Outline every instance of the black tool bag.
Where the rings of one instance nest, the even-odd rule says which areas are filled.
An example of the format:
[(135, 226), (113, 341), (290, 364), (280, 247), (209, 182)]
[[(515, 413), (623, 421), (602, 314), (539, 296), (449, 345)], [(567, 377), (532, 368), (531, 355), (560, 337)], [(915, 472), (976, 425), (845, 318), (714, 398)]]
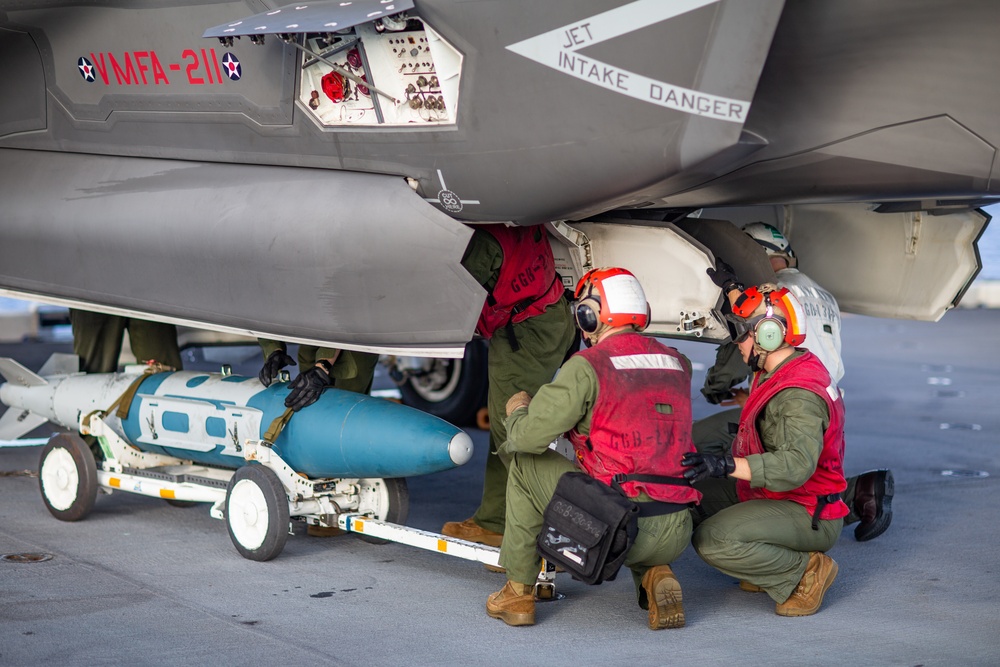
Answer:
[(639, 507), (618, 489), (609, 486), (582, 472), (568, 472), (560, 478), (553, 496), (544, 513), (542, 529), (537, 540), (537, 550), (542, 557), (569, 572), (573, 578), (589, 584), (596, 584), (614, 579), (636, 538)]

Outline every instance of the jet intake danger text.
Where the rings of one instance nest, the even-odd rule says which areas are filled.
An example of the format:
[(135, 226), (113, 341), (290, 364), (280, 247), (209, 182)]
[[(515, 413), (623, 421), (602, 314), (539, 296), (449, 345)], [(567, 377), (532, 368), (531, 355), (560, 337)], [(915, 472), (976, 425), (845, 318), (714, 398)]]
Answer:
[[(594, 45), (624, 37), (630, 33), (687, 14), (696, 8), (713, 4), (719, 0), (686, 0), (682, 2), (665, 2), (661, 0), (634, 0), (607, 11), (511, 44), (507, 48), (533, 61), (615, 93), (672, 110), (727, 122), (743, 124), (749, 111), (750, 102), (735, 98), (712, 94), (659, 80), (581, 55), (581, 51)], [(696, 55), (691, 54), (692, 62), (678, 69), (689, 72), (681, 75), (691, 79), (690, 85), (696, 85), (700, 68), (695, 61)], [(717, 84), (735, 90), (743, 88), (739, 80)]]
[(647, 78), (579, 55), (577, 51), (595, 40), (590, 29), (591, 24), (587, 22), (567, 28), (564, 32), (564, 39), (558, 54), (558, 68), (579, 78), (588, 80), (597, 85), (663, 106), (689, 113), (742, 123), (749, 105), (741, 101), (707, 94)]
[(637, 94), (630, 85), (630, 73), (583, 57), (571, 52), (561, 51), (559, 55), (559, 67), (565, 71), (609, 89), (617, 89), (631, 96), (644, 98), (650, 102), (693, 114), (740, 122), (744, 120), (747, 105), (742, 102), (710, 95), (678, 87), (662, 82), (648, 80), (648, 92)]
[(559, 64), (561, 68), (591, 80), (606, 87), (612, 87), (627, 91), (628, 73), (603, 64), (594, 62), (577, 55), (573, 51), (582, 47), (593, 40), (590, 28), (591, 23), (587, 22), (565, 30), (566, 43), (562, 44), (562, 48), (572, 50), (568, 52), (564, 50), (559, 52)]

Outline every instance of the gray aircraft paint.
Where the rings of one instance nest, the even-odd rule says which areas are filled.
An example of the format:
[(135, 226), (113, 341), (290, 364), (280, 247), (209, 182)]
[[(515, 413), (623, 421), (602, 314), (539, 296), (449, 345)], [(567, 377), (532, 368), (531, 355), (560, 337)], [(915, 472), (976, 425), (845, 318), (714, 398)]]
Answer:
[[(698, 117), (635, 100), (568, 78), (506, 49), (537, 34), (546, 23), (554, 30), (575, 16), (584, 19), (616, 3), (457, 2), (438, 0), (417, 4), (418, 13), (465, 56), (463, 82), (466, 88), (455, 128), (318, 128), (295, 109), (294, 97), (296, 50), (271, 37), (260, 47), (244, 39), (225, 49), (236, 54), (243, 66), (241, 80), (186, 86), (186, 67), (206, 83), (209, 77), (199, 51), (212, 48), (222, 58), (219, 42), (199, 38), (206, 27), (247, 14), (228, 5), (163, 6), (141, 11), (73, 6), (59, 9), (60, 21), (52, 21), (52, 9), (7, 12), (8, 20), (49, 41), (45, 63), (49, 89), (61, 104), (50, 108), (45, 133), (5, 137), (0, 144), (15, 147), (196, 160), (356, 170), (415, 177), (424, 197), (433, 198), (439, 190), (438, 168), (453, 191), (481, 205), (463, 210), (462, 220), (531, 223), (574, 217), (609, 208), (605, 202), (699, 161), (739, 141), (739, 124)], [(769, 42), (781, 3), (770, 2), (770, 22), (750, 19), (762, 9), (741, 10), (738, 3), (722, 2), (584, 48), (580, 53), (659, 81), (726, 98), (750, 99), (767, 53), (763, 48), (747, 59), (740, 43), (728, 38), (714, 48), (718, 55), (703, 58), (701, 50), (652, 59), (638, 57), (657, 41), (697, 44), (721, 33), (743, 34), (745, 43)], [(165, 87), (108, 84), (84, 81), (76, 67), (79, 57), (93, 53), (121, 54), (154, 51), (182, 66), (181, 78)], [(704, 85), (699, 81), (715, 57), (733, 67)], [(692, 148), (683, 157), (676, 149), (687, 135)], [(587, 118), (605, 121), (602, 129)], [(148, 35), (150, 24), (163, 27)]]
[[(991, 66), (1000, 48), (990, 32), (999, 11), (994, 3), (882, 2), (691, 2), (680, 4), (594, 0), (569, 2), (416, 0), (414, 13), (462, 55), (461, 89), (453, 123), (441, 125), (325, 127), (315, 121), (297, 95), (299, 50), (270, 35), (263, 45), (200, 38), (207, 29), (276, 8), (260, 2), (133, 2), (88, 6), (52, 0), (40, 3), (0, 2), (0, 56), (10, 65), (0, 117), (0, 176), (5, 185), (1, 236), (8, 253), (32, 253), (33, 266), (7, 271), (1, 287), (48, 297), (221, 328), (365, 346), (454, 350), (472, 334), (466, 311), (477, 311), (481, 294), (469, 287), (454, 246), (440, 247), (413, 228), (402, 234), (389, 220), (410, 215), (379, 207), (381, 177), (415, 183), (414, 201), (440, 213), (440, 221), (526, 224), (579, 219), (616, 209), (909, 202), (918, 210), (997, 194), (993, 157), (1000, 134)], [(184, 255), (195, 242), (174, 242), (136, 268), (132, 259), (109, 260), (137, 241), (115, 238), (115, 230), (137, 215), (134, 202), (107, 197), (109, 224), (96, 209), (81, 209), (74, 187), (95, 187), (94, 175), (70, 178), (70, 186), (40, 176), (69, 153), (101, 156), (115, 173), (153, 173), (155, 160), (183, 161), (231, 175), (259, 169), (247, 182), (264, 193), (253, 211), (291, 237), (324, 236), (336, 241), (325, 256), (331, 265), (364, 264), (356, 290), (338, 289), (334, 300), (319, 301), (315, 266), (298, 273), (294, 254), (244, 252), (275, 282), (263, 315), (222, 291), (197, 299), (182, 290), (159, 292), (155, 304), (137, 285), (171, 283), (180, 263), (201, 286), (214, 285), (215, 269)], [(192, 187), (161, 195), (179, 215), (193, 215), (192, 232), (224, 212), (251, 211), (233, 186), (224, 197), (204, 198)], [(113, 277), (95, 276), (80, 254), (67, 272), (66, 232), (85, 210), (103, 251), (100, 261)], [(391, 312), (371, 284), (421, 262), (434, 263), (448, 284), (406, 279), (397, 285), (400, 308)], [(287, 168), (322, 173), (341, 198), (316, 189), (289, 201), (270, 181)], [(692, 92), (686, 107), (670, 108), (619, 88), (625, 77)], [(892, 236), (869, 248), (838, 238), (836, 255), (868, 264), (908, 243)], [(50, 215), (48, 235), (28, 247), (11, 238), (39, 205)], [(794, 241), (801, 248), (831, 216), (799, 216)], [(599, 80), (565, 70), (570, 57), (601, 64)], [(956, 297), (954, 293), (911, 311), (936, 318)], [(531, 58), (530, 44), (550, 44), (545, 64)], [(942, 275), (953, 273), (952, 257), (927, 262)], [(879, 300), (926, 299), (903, 288)], [(323, 224), (323, 210), (352, 223)], [(373, 175), (355, 190), (351, 171)], [(239, 78), (221, 67), (238, 59)], [(79, 67), (88, 58), (96, 71), (89, 77)], [(399, 191), (407, 211), (420, 210)], [(254, 221), (239, 230), (257, 234)]]
[(705, 6), (714, 4), (719, 0), (693, 0), (665, 3), (660, 0), (640, 0), (575, 22), (507, 47), (512, 51), (551, 68), (617, 93), (675, 110), (725, 121), (743, 123), (750, 102), (706, 94), (647, 77), (592, 59), (584, 58), (577, 53), (590, 46), (619, 37)]
[[(126, 162), (108, 157), (16, 150), (19, 170), (0, 180), (0, 200), (4, 201), (4, 242), (0, 247), (0, 283), (27, 293), (51, 293), (54, 282), (67, 303), (101, 303), (114, 294), (114, 305), (127, 312), (151, 313), (164, 320), (190, 324), (207, 321), (225, 325), (228, 331), (321, 345), (336, 330), (339, 344), (359, 349), (374, 346), (391, 350), (432, 353), (464, 339), (475, 325), (484, 290), (458, 265), (472, 232), (420, 199), (399, 177), (282, 167), (258, 167), (135, 158)], [(385, 243), (408, 250), (389, 256), (380, 250)], [(398, 328), (399, 316), (412, 313), (405, 330)], [(61, 216), (67, 201), (72, 203), (72, 220)], [(424, 293), (420, 303), (414, 303), (411, 288)], [(10, 150), (0, 148), (0, 160), (10, 160)], [(310, 303), (309, 312), (298, 312), (301, 303)], [(328, 207), (331, 200), (340, 204), (335, 212)], [(422, 310), (435, 316), (420, 319)]]

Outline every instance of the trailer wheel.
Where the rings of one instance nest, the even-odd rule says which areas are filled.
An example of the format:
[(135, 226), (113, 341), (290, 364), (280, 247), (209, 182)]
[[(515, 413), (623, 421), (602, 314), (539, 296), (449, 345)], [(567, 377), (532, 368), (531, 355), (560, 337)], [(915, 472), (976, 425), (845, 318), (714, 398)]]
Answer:
[(86, 517), (94, 507), (98, 485), (96, 463), (92, 452), (84, 440), (76, 434), (65, 433), (54, 435), (48, 442), (42, 452), (39, 465), (39, 481), (42, 498), (49, 512), (56, 518), (63, 521), (77, 521)]
[(226, 520), (230, 537), (235, 547), (244, 558), (257, 561), (268, 561), (280, 554), (286, 543), (289, 526), (289, 514), (287, 494), (276, 474), (269, 469), (256, 464), (240, 467), (229, 481), (226, 500)]
[[(407, 483), (405, 478), (364, 478), (358, 480), (360, 498), (358, 512), (375, 519), (397, 524), (404, 524), (408, 516), (409, 504), (409, 496)], [(358, 538), (373, 544), (385, 544), (386, 540), (358, 533)]]

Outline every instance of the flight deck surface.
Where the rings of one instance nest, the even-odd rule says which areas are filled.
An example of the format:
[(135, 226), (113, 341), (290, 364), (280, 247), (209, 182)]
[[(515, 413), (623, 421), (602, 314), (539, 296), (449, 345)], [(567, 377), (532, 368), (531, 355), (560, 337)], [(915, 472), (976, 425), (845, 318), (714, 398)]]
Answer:
[[(1000, 310), (955, 310), (937, 324), (845, 316), (843, 326), (847, 420), (847, 474), (888, 466), (895, 474), (894, 519), (887, 533), (872, 541), (859, 544), (848, 526), (830, 553), (841, 569), (818, 614), (808, 618), (778, 618), (769, 597), (740, 591), (735, 580), (712, 570), (689, 548), (673, 565), (683, 588), (687, 627), (649, 632), (626, 572), (615, 581), (591, 588), (559, 574), (556, 586), (566, 599), (538, 604), (536, 627), (512, 628), (485, 615), (485, 599), (505, 581), (478, 564), (397, 544), (372, 545), (353, 536), (310, 538), (299, 524), (278, 559), (260, 564), (239, 557), (222, 522), (209, 517), (207, 504), (179, 509), (159, 500), (123, 493), (100, 496), (92, 515), (77, 523), (60, 523), (45, 510), (36, 479), (18, 471), (37, 470), (40, 447), (0, 448), (0, 554), (48, 554), (52, 558), (37, 562), (0, 561), (0, 665), (366, 665), (700, 665), (730, 663), (780, 665), (996, 665), (1000, 657), (1000, 533), (995, 502), (1000, 488), (1000, 411), (996, 410), (1000, 372)], [(410, 526), (435, 531), (446, 521), (468, 518), (478, 504), (487, 434), (471, 431), (478, 452), (463, 468), (410, 479)], [(696, 418), (713, 411), (697, 391), (714, 356), (713, 346), (681, 345), (696, 364), (693, 393)], [(0, 356), (12, 356), (35, 370), (57, 346), (27, 343), (0, 347)]]

